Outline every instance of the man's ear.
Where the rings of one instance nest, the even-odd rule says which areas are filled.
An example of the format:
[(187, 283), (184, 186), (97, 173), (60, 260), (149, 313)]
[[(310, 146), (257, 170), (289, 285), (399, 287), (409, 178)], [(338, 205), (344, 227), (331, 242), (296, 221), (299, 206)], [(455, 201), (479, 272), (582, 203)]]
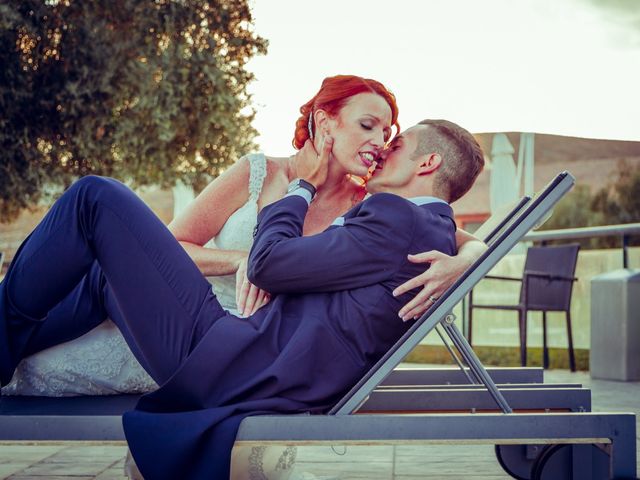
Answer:
[(418, 165), (416, 171), (419, 176), (432, 174), (436, 172), (438, 168), (442, 165), (442, 158), (440, 154), (436, 153), (424, 154), (418, 161)]

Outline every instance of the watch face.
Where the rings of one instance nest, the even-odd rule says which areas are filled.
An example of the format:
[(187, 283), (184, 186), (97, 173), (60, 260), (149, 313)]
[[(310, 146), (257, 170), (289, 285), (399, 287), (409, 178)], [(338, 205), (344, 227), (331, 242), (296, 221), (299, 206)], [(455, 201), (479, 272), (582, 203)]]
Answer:
[(289, 193), (295, 190), (300, 186), (300, 182), (299, 179), (294, 179), (289, 185), (287, 191)]

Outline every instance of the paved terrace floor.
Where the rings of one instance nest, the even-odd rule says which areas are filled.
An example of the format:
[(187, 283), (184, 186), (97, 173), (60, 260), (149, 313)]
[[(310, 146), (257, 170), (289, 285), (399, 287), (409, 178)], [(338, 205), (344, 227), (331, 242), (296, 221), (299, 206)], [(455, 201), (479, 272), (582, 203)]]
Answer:
[[(415, 480), (427, 478), (484, 480), (509, 478), (499, 466), (490, 445), (406, 446), (350, 446), (322, 447), (299, 447), (296, 465), (296, 476), (300, 479), (324, 478), (382, 480)], [(103, 480), (124, 479), (123, 468), (126, 446), (122, 443), (108, 443), (51, 442), (34, 444), (16, 443), (0, 443), (0, 479), (24, 480), (61, 479), (73, 480), (90, 479)], [(592, 403), (593, 411), (635, 412), (640, 420), (640, 381), (625, 383), (590, 379), (589, 374), (584, 372), (573, 373), (561, 370), (553, 370), (545, 373), (545, 383), (580, 383), (592, 389)], [(640, 449), (638, 457), (640, 466)]]

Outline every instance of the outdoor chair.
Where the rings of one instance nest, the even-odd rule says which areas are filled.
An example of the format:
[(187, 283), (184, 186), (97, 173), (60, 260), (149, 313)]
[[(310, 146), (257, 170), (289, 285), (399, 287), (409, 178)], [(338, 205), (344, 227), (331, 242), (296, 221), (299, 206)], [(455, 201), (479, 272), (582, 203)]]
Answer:
[(520, 337), (520, 354), (522, 367), (527, 365), (527, 316), (529, 311), (542, 311), (543, 347), (543, 367), (548, 369), (549, 361), (547, 338), (547, 312), (565, 312), (567, 330), (569, 363), (571, 371), (575, 371), (575, 358), (573, 346), (570, 309), (573, 283), (578, 279), (574, 277), (579, 247), (578, 243), (560, 246), (535, 246), (528, 249), (522, 278), (503, 276), (486, 275), (485, 279), (490, 280), (516, 282), (521, 282), (519, 303), (510, 305), (480, 304), (474, 302), (472, 289), (469, 295), (469, 325), (468, 341), (472, 345), (473, 309), (482, 309), (512, 311), (517, 312)]

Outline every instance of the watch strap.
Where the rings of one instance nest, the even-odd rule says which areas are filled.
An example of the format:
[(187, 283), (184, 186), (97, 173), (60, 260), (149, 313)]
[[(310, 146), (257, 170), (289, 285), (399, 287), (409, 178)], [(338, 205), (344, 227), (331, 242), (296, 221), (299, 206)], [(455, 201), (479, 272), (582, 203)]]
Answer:
[(309, 182), (301, 178), (297, 178), (292, 181), (289, 185), (287, 190), (289, 194), (297, 194), (303, 192), (305, 193), (304, 197), (306, 198), (308, 202), (311, 202), (315, 196), (316, 192), (316, 188)]

